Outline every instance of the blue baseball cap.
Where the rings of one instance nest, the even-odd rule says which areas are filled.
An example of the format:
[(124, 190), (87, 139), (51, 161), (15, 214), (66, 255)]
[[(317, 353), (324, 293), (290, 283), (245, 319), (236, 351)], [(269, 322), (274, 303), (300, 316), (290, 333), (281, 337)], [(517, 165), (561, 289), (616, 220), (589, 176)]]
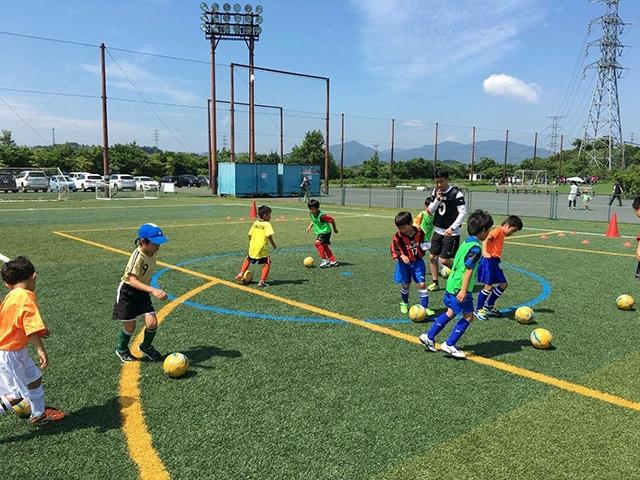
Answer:
[(141, 226), (138, 231), (138, 238), (145, 238), (154, 244), (159, 245), (165, 243), (169, 241), (163, 234), (161, 228), (157, 225), (150, 223), (148, 223)]

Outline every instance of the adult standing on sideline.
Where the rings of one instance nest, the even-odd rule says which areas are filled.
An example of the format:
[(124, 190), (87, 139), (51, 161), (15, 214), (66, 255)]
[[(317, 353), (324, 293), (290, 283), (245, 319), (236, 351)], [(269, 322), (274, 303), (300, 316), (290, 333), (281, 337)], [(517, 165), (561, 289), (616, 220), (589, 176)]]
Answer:
[(438, 259), (450, 269), (453, 264), (453, 260), (460, 244), (460, 228), (467, 214), (467, 209), (463, 193), (456, 187), (449, 185), (449, 171), (444, 168), (438, 168), (434, 174), (435, 187), (432, 193), (433, 200), (428, 209), (433, 213), (434, 232), (431, 239), (430, 257), (430, 268), (433, 282), (426, 288), (430, 291), (438, 290)]
[(619, 206), (622, 206), (621, 196), (624, 192), (619, 182), (620, 181), (616, 179), (614, 184), (613, 187), (612, 195), (609, 204), (610, 207), (616, 198), (617, 198), (618, 202), (619, 202)]
[(570, 194), (569, 192), (568, 201), (568, 210), (569, 210), (573, 207), (574, 210), (576, 210), (576, 200), (578, 193), (579, 188), (576, 181), (571, 181)]
[(302, 193), (304, 197), (304, 203), (308, 203), (310, 199), (310, 183), (309, 179), (305, 176), (304, 175), (301, 185), (300, 185)]

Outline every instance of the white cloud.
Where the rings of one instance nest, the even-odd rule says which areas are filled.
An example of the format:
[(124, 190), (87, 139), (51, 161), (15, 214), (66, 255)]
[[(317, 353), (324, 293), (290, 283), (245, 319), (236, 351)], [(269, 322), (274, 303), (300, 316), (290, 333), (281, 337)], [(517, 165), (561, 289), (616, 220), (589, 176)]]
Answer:
[(362, 49), (366, 68), (381, 77), (392, 80), (396, 87), (414, 86), (417, 82), (436, 76), (444, 77), (477, 70), (492, 64), (517, 48), (519, 35), (541, 22), (544, 10), (541, 0), (412, 0), (349, 0), (359, 14)]
[(532, 103), (537, 103), (539, 99), (539, 95), (541, 90), (540, 86), (534, 83), (526, 83), (518, 78), (503, 74), (494, 74), (483, 80), (483, 90), (488, 94), (494, 96), (498, 96), (520, 98)]
[(407, 120), (401, 122), (401, 125), (412, 128), (422, 128), (426, 126), (426, 125), (423, 121), (417, 120)]

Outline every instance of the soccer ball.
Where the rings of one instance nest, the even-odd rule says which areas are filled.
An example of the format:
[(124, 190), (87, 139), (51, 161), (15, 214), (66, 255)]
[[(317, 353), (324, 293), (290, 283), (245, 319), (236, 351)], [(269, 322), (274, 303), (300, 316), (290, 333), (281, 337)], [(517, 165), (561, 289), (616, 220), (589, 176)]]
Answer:
[(424, 322), (427, 316), (425, 308), (421, 304), (417, 304), (412, 306), (409, 310), (409, 316), (412, 321), (417, 323)]
[(314, 267), (315, 264), (314, 259), (313, 257), (309, 256), (303, 260), (303, 265), (308, 268)]
[(551, 347), (552, 341), (552, 334), (548, 330), (541, 328), (537, 328), (530, 334), (530, 340), (533, 346), (538, 349), (547, 349)]
[(525, 324), (529, 323), (532, 321), (534, 314), (533, 310), (527, 306), (521, 306), (516, 310), (515, 314), (515, 318), (518, 323)]
[(13, 409), (20, 418), (29, 418), (32, 412), (30, 403), (26, 400), (22, 400), (17, 404), (13, 406)]
[(442, 266), (442, 267), (440, 270), (440, 274), (442, 278), (447, 279), (449, 276), (451, 272), (451, 270), (450, 268), (446, 266)]
[(617, 307), (622, 310), (630, 310), (633, 308), (634, 304), (634, 299), (630, 295), (624, 294), (617, 297), (616, 302)]
[(189, 361), (187, 357), (183, 354), (178, 352), (174, 352), (166, 357), (163, 363), (163, 368), (165, 372), (168, 376), (172, 378), (176, 378), (180, 377), (186, 373), (189, 367)]
[(249, 270), (248, 270), (244, 273), (243, 278), (243, 283), (248, 284), (249, 282), (250, 284), (253, 279), (253, 275), (251, 271)]

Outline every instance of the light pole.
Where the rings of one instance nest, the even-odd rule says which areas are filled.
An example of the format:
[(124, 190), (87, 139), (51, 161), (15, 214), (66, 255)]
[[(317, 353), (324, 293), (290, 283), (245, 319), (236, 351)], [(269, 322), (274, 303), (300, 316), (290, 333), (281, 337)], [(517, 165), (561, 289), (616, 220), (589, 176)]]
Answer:
[(250, 162), (254, 164), (255, 156), (254, 89), (253, 85), (254, 77), (253, 73), (254, 42), (259, 40), (259, 36), (262, 31), (261, 25), (263, 21), (261, 14), (263, 10), (262, 5), (257, 5), (254, 12), (252, 5), (246, 4), (242, 13), (243, 7), (237, 3), (232, 6), (228, 3), (224, 3), (221, 8), (218, 3), (212, 3), (210, 10), (207, 4), (203, 2), (199, 5), (203, 13), (199, 16), (203, 23), (199, 26), (211, 44), (211, 72), (212, 78), (211, 97), (213, 110), (211, 124), (211, 136), (212, 152), (211, 157), (213, 182), (212, 183), (212, 193), (217, 194), (217, 169), (216, 112), (215, 69), (215, 49), (220, 39), (237, 40), (244, 40), (249, 49), (250, 70), (249, 87), (249, 128), (250, 132), (249, 147)]

